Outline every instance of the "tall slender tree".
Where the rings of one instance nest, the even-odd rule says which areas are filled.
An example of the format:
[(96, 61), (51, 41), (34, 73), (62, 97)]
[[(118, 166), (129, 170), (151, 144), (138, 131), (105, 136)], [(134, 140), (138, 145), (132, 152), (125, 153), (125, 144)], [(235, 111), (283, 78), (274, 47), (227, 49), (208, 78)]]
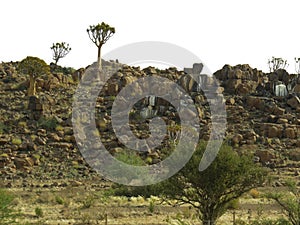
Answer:
[(101, 60), (101, 50), (102, 46), (106, 43), (109, 38), (112, 37), (115, 32), (115, 28), (103, 22), (100, 25), (100, 23), (96, 25), (90, 25), (88, 29), (87, 30), (88, 35), (92, 42), (96, 45), (98, 49), (98, 53), (97, 60), (99, 69), (102, 69)]

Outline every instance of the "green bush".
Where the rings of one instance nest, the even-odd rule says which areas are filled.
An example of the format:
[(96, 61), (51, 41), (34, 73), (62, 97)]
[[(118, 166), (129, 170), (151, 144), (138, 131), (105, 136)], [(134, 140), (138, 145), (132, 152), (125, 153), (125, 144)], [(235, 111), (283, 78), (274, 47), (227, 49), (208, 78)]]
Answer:
[(22, 140), (19, 138), (13, 138), (12, 140), (12, 144), (15, 145), (21, 145), (22, 144)]
[(17, 217), (17, 213), (12, 209), (12, 205), (11, 205), (14, 198), (11, 194), (8, 193), (4, 190), (0, 189), (0, 224), (3, 225), (10, 224), (14, 224), (15, 222), (15, 218)]
[(44, 214), (42, 209), (40, 207), (36, 207), (35, 209), (35, 213), (38, 218), (44, 217), (43, 216)]
[(58, 121), (53, 117), (45, 118), (47, 117), (41, 117), (38, 121), (38, 127), (43, 128), (49, 130), (55, 130), (55, 129), (58, 125)]
[(60, 204), (60, 205), (64, 204), (64, 199), (62, 197), (58, 196), (56, 196), (55, 199), (56, 203)]

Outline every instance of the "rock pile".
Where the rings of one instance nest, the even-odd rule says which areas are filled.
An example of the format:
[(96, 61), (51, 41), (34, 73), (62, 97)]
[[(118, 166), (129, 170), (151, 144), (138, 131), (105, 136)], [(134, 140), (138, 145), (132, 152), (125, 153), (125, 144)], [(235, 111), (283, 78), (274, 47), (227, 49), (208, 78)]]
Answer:
[[(227, 120), (226, 141), (234, 147), (238, 152), (249, 151), (255, 153), (255, 159), (265, 165), (279, 170), (295, 170), (299, 167), (300, 149), (300, 107), (298, 78), (280, 71), (276, 73), (266, 74), (256, 69), (252, 69), (249, 65), (225, 66), (214, 74), (218, 80), (206, 75), (201, 75), (202, 65), (197, 63), (191, 68), (187, 68), (183, 71), (178, 71), (175, 67), (162, 70), (151, 67), (143, 69), (120, 64), (116, 62), (105, 62), (104, 67), (108, 70), (117, 70), (104, 86), (95, 104), (96, 123), (99, 132), (91, 134), (99, 137), (105, 146), (113, 155), (123, 151), (124, 146), (114, 133), (111, 122), (111, 110), (118, 94), (125, 87), (132, 84), (131, 94), (144, 92), (142, 87), (134, 82), (141, 78), (156, 76), (166, 78), (180, 85), (191, 97), (198, 112), (200, 132), (200, 138), (206, 140), (210, 138), (212, 120), (209, 102), (214, 101), (226, 104)], [(81, 79), (86, 69), (80, 69), (71, 75), (53, 74), (37, 81), (38, 85), (38, 97), (26, 97), (26, 77), (20, 75), (16, 72), (14, 63), (2, 64), (0, 66), (0, 176), (9, 179), (15, 179), (28, 176), (40, 179), (93, 176), (94, 172), (85, 162), (80, 153), (74, 137), (71, 119), (73, 95), (77, 87), (77, 80)], [(150, 164), (159, 162), (168, 156), (169, 145), (176, 143), (180, 135), (180, 121), (176, 110), (170, 103), (153, 95), (144, 98), (137, 102), (129, 113), (130, 122), (129, 126), (132, 132), (141, 139), (149, 136), (149, 122), (151, 118), (159, 116), (167, 123), (168, 129), (161, 146), (144, 152), (141, 156)], [(278, 96), (275, 89), (279, 82), (287, 87), (287, 95)], [(90, 111), (84, 115), (80, 115), (80, 120), (86, 120), (86, 125), (82, 129), (89, 130)], [(118, 106), (126, 108), (129, 102), (124, 98)], [(193, 118), (192, 111), (188, 111), (185, 115)], [(163, 85), (156, 85), (155, 89), (159, 90)], [(90, 85), (87, 78), (86, 85)]]

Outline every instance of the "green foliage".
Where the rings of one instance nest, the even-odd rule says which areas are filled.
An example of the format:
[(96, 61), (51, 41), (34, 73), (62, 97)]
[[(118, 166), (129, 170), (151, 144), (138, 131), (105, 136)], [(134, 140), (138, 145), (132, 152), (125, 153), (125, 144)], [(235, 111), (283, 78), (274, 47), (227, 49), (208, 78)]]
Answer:
[(13, 138), (12, 140), (12, 144), (15, 145), (21, 145), (22, 144), (22, 140), (19, 138)]
[(227, 205), (227, 209), (236, 210), (240, 208), (240, 204), (239, 199), (234, 199), (230, 201)]
[(55, 129), (58, 125), (58, 121), (53, 117), (45, 118), (47, 117), (41, 117), (38, 121), (38, 127), (49, 130), (55, 130)]
[(189, 162), (177, 175), (162, 183), (164, 188), (161, 190), (161, 194), (166, 197), (177, 200), (179, 202), (189, 204), (197, 209), (204, 224), (213, 223), (228, 209), (228, 205), (232, 200), (236, 199), (246, 192), (253, 188), (261, 185), (265, 179), (266, 175), (266, 171), (254, 164), (251, 156), (240, 156), (227, 145), (222, 145), (218, 155), (211, 165), (205, 170), (201, 172), (198, 171), (199, 164), (206, 147), (205, 143), (201, 142), (193, 156)]
[(20, 62), (18, 68), (19, 72), (24, 73), (22, 74), (27, 74), (31, 76), (36, 77), (47, 74), (50, 72), (50, 68), (49, 67), (44, 60), (40, 59), (37, 57), (28, 56)]
[(64, 199), (62, 197), (58, 196), (56, 196), (55, 199), (56, 203), (60, 204), (60, 205), (64, 204)]
[(280, 69), (286, 69), (288, 66), (287, 60), (281, 59), (283, 58), (278, 58), (272, 57), (272, 59), (269, 59), (268, 62), (269, 67), (270, 71), (271, 72), (275, 72)]
[(155, 202), (152, 200), (150, 200), (149, 205), (149, 211), (150, 213), (154, 213), (155, 207)]
[(35, 213), (38, 218), (40, 218), (44, 216), (43, 210), (39, 207), (36, 207), (35, 209)]
[(53, 59), (56, 66), (59, 60), (60, 59), (66, 56), (71, 50), (71, 49), (68, 43), (64, 42), (60, 42), (62, 43), (53, 43), (52, 47), (49, 48), (53, 51)]
[(88, 29), (87, 28), (87, 32), (91, 41), (96, 45), (98, 49), (98, 53), (97, 60), (99, 68), (101, 68), (101, 50), (102, 46), (106, 43), (109, 38), (112, 37), (115, 32), (115, 28), (103, 22), (100, 24), (94, 25), (90, 25)]
[(201, 219), (205, 225), (209, 221), (215, 221), (229, 208), (238, 208), (238, 201), (236, 199), (253, 188), (260, 186), (265, 180), (267, 173), (264, 169), (254, 163), (251, 156), (245, 155), (241, 156), (232, 150), (232, 148), (224, 144), (221, 148), (216, 158), (210, 166), (205, 171), (199, 172), (199, 164), (206, 147), (206, 143), (200, 142), (196, 151), (189, 162), (186, 165), (178, 174), (161, 183), (142, 187), (129, 187), (118, 185), (113, 193), (117, 195), (134, 196), (141, 196), (148, 197), (152, 195), (161, 197), (167, 201), (170, 199), (177, 200), (178, 204), (183, 203), (188, 204), (197, 209)]
[(69, 75), (73, 74), (76, 70), (74, 68), (70, 67), (64, 67), (57, 65), (53, 63), (50, 63), (50, 68), (52, 73), (63, 73), (65, 75)]
[(283, 193), (276, 192), (267, 194), (267, 197), (272, 199), (276, 201), (283, 209), (285, 213), (292, 225), (299, 225), (300, 223), (300, 190), (297, 186), (295, 182), (291, 181), (286, 181), (288, 191)]
[(136, 166), (144, 166), (145, 164), (145, 163), (138, 154), (134, 151), (128, 150), (129, 149), (124, 149), (123, 151), (116, 154), (115, 153), (115, 158), (125, 163)]
[(2, 225), (6, 225), (15, 223), (15, 219), (17, 216), (17, 215), (12, 208), (12, 205), (11, 205), (14, 198), (11, 194), (8, 193), (4, 190), (0, 189), (0, 224)]
[(22, 60), (19, 64), (18, 69), (21, 73), (26, 74), (28, 74), (30, 77), (30, 81), (28, 89), (28, 95), (31, 96), (35, 95), (36, 89), (36, 80), (38, 76), (40, 76), (51, 73), (50, 72), (50, 68), (43, 60), (36, 57), (34, 57), (28, 56), (28, 57)]
[(93, 206), (95, 202), (95, 198), (92, 196), (90, 195), (88, 196), (84, 199), (82, 203), (82, 207), (83, 209), (87, 209)]
[(115, 28), (103, 22), (100, 25), (100, 23), (96, 25), (90, 25), (88, 29), (87, 30), (89, 37), (92, 41), (97, 47), (101, 47), (102, 45), (106, 43), (106, 42), (115, 32)]

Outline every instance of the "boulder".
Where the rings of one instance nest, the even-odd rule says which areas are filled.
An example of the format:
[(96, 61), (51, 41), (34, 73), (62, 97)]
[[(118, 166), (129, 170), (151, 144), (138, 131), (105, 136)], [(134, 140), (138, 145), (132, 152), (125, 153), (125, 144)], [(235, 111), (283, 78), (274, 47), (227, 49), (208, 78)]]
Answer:
[(300, 99), (296, 96), (291, 97), (293, 98), (288, 99), (287, 104), (291, 107), (295, 109), (298, 109), (296, 108), (300, 107)]
[(234, 145), (239, 144), (241, 144), (239, 143), (243, 140), (243, 136), (241, 134), (237, 134), (233, 136), (232, 141), (232, 142)]
[(276, 158), (274, 154), (271, 151), (267, 150), (258, 150), (255, 152), (255, 156), (259, 157), (261, 163), (265, 164), (272, 161), (272, 160)]
[(285, 137), (291, 139), (295, 139), (296, 137), (296, 133), (294, 129), (290, 127), (288, 128), (286, 128), (285, 131)]
[(32, 159), (28, 157), (22, 158), (17, 157), (14, 159), (14, 163), (17, 169), (24, 170), (24, 169), (26, 170), (27, 168), (31, 168), (34, 164), (34, 160), (32, 160)]

